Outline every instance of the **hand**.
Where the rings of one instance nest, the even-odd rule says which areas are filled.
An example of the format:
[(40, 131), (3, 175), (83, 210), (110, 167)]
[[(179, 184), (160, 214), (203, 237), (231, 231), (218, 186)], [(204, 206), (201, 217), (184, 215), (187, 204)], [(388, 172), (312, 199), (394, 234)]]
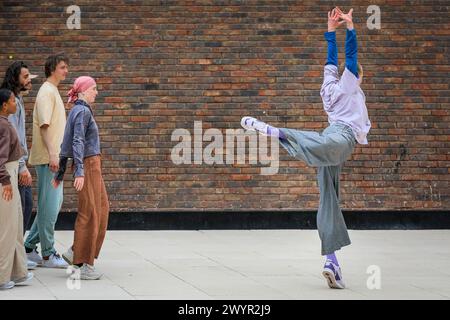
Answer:
[(50, 159), (49, 166), (51, 172), (56, 173), (59, 169), (59, 160), (57, 155), (50, 155)]
[(53, 179), (52, 181), (52, 185), (55, 189), (59, 187), (59, 186), (62, 181)]
[(336, 29), (338, 27), (343, 23), (346, 21), (339, 21), (339, 12), (336, 10), (338, 9), (337, 7), (330, 12), (328, 12), (328, 32), (334, 32)]
[(27, 169), (20, 173), (19, 174), (19, 185), (21, 186), (25, 186), (30, 187), (32, 184), (32, 177), (28, 169)]
[(342, 20), (346, 22), (347, 27), (349, 30), (353, 29), (353, 22), (352, 18), (353, 8), (349, 10), (350, 11), (346, 14), (343, 12), (337, 7), (339, 16)]
[(12, 185), (10, 184), (8, 185), (4, 185), (3, 188), (2, 196), (4, 200), (8, 202), (12, 200), (13, 196), (13, 192)]
[(74, 182), (74, 186), (77, 192), (80, 192), (82, 189), (84, 185), (84, 177), (76, 177)]

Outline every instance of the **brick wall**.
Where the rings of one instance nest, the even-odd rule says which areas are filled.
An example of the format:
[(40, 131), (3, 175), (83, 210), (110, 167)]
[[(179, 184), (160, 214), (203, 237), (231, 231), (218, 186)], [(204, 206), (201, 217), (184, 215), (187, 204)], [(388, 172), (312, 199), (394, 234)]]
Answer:
[[(319, 204), (315, 170), (290, 158), (280, 147), (281, 161), (278, 175), (266, 176), (260, 175), (260, 166), (244, 165), (174, 165), (170, 159), (171, 149), (178, 143), (171, 141), (171, 133), (177, 128), (185, 128), (193, 132), (194, 121), (203, 121), (203, 128), (238, 129), (241, 116), (254, 115), (275, 125), (310, 130), (322, 130), (327, 124), (319, 93), (326, 50), (323, 34), (326, 28), (326, 13), (333, 4), (329, 1), (224, 1), (135, 1), (113, 0), (30, 1), (0, 0), (0, 70), (2, 74), (12, 59), (26, 61), (40, 78), (35, 80), (33, 92), (25, 99), (28, 121), (31, 121), (34, 99), (44, 75), (43, 64), (49, 54), (63, 51), (71, 57), (70, 75), (60, 88), (63, 96), (76, 76), (88, 74), (98, 79), (100, 94), (94, 111), (101, 131), (105, 178), (113, 211), (147, 211), (176, 209), (263, 210), (315, 210)], [(375, 1), (335, 1), (345, 9), (353, 8), (359, 39), (360, 61), (365, 68), (364, 90), (373, 127), (370, 133), (368, 146), (358, 146), (342, 173), (342, 207), (349, 210), (450, 209), (449, 167), (450, 161), (449, 132), (449, 45), (450, 41), (449, 0), (428, 1), (380, 0)], [(368, 5), (377, 4), (381, 10), (381, 30), (369, 30), (366, 25)], [(68, 30), (66, 7), (76, 4), (81, 8), (81, 30)], [(64, 211), (76, 210), (76, 197), (69, 179), (66, 183)], [(344, 29), (338, 32), (340, 61), (343, 61)], [(28, 129), (31, 141), (31, 124)]]

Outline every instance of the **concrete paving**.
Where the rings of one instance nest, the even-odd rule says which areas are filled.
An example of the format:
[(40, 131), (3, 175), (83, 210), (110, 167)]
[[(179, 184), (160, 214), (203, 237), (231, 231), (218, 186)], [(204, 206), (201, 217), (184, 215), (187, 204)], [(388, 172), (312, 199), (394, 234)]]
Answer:
[[(39, 268), (34, 271), (35, 277), (30, 284), (5, 291), (0, 291), (0, 300), (13, 299), (111, 299), (192, 300), (243, 299), (247, 300), (340, 299), (450, 299), (450, 230), (380, 231), (349, 231), (353, 244), (344, 248), (337, 253), (343, 272), (344, 279), (348, 288), (344, 290), (330, 290), (321, 274), (324, 258), (320, 256), (320, 244), (316, 230), (202, 230), (194, 231), (108, 231), (101, 256), (95, 267), (105, 275), (100, 281), (71, 282), (65, 269), (49, 269)], [(71, 243), (74, 232), (68, 231), (56, 231), (57, 248), (61, 254)]]

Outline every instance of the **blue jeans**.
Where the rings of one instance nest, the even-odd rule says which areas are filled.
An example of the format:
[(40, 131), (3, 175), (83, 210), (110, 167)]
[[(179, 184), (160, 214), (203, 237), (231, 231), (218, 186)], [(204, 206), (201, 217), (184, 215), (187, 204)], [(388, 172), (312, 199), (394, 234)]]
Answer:
[(23, 218), (23, 235), (27, 231), (31, 217), (32, 213), (33, 205), (33, 201), (32, 188), (28, 186), (18, 186), (21, 199)]
[(37, 175), (38, 193), (38, 201), (37, 214), (28, 236), (25, 242), (25, 247), (28, 249), (36, 249), (38, 243), (41, 243), (42, 256), (47, 257), (57, 252), (54, 247), (54, 229), (63, 201), (63, 186), (62, 182), (55, 190), (51, 183), (55, 174), (49, 170), (50, 169), (48, 165), (39, 165), (35, 167)]

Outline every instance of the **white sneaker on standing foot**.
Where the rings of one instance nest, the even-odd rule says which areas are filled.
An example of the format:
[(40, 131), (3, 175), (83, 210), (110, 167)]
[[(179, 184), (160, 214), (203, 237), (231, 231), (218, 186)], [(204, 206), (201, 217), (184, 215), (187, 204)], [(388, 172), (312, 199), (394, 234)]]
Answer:
[(345, 285), (343, 281), (341, 269), (338, 265), (334, 264), (331, 260), (327, 260), (326, 262), (322, 273), (325, 278), (327, 281), (328, 286), (332, 289), (345, 289)]
[(28, 253), (27, 254), (27, 259), (35, 263), (39, 266), (42, 264), (42, 258), (39, 254), (35, 248), (32, 252)]
[(29, 260), (27, 260), (27, 269), (29, 270), (33, 270), (37, 268), (37, 263), (33, 261)]
[(85, 263), (81, 268), (80, 266), (80, 279), (83, 280), (98, 280), (104, 275), (96, 271), (94, 267), (90, 265)]
[(0, 285), (0, 290), (5, 290), (12, 289), (15, 285), (14, 281), (10, 281), (4, 284)]
[(32, 272), (28, 272), (28, 273), (25, 277), (18, 279), (14, 280), (14, 282), (17, 286), (18, 285), (26, 284), (34, 278), (34, 274)]
[(73, 265), (73, 256), (74, 254), (71, 246), (66, 252), (62, 254), (62, 257), (69, 265)]
[(48, 258), (48, 260), (43, 259), (42, 263), (42, 267), (47, 268), (62, 268), (60, 269), (66, 268), (69, 266), (57, 253), (53, 254)]

